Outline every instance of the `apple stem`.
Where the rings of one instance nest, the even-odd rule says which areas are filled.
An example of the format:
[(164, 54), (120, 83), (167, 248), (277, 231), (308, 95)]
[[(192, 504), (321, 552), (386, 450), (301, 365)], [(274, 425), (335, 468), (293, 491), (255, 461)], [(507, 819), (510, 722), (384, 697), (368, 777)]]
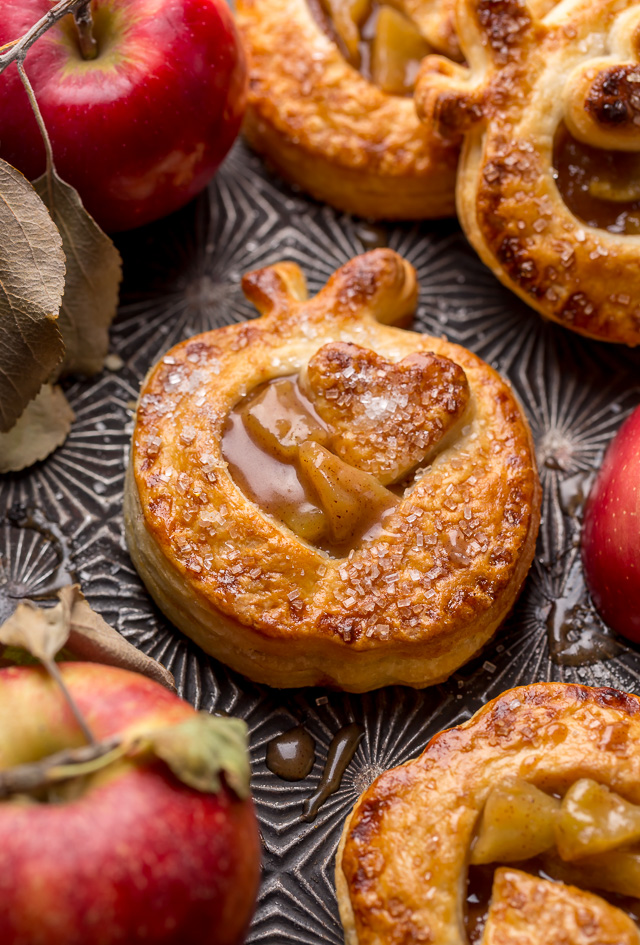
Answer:
[(55, 660), (42, 660), (43, 664), (48, 672), (59, 686), (74, 716), (86, 739), (90, 745), (96, 745), (96, 740), (70, 691), (66, 685)]
[(44, 145), (46, 154), (46, 169), (48, 192), (48, 203), (49, 207), (53, 207), (53, 197), (52, 174), (54, 167), (53, 153), (50, 139), (32, 86), (24, 68), (24, 55), (17, 60), (17, 67), (22, 83), (30, 102), (34, 116), (38, 125)]
[(93, 20), (90, 7), (90, 0), (85, 0), (74, 10), (74, 18), (78, 34), (79, 45), (81, 54), (84, 60), (93, 60), (97, 58), (99, 52), (98, 45), (93, 32)]
[(50, 28), (80, 4), (80, 0), (61, 0), (45, 13), (23, 36), (4, 45), (0, 50), (0, 74), (4, 71), (10, 64), (23, 58), (27, 50)]

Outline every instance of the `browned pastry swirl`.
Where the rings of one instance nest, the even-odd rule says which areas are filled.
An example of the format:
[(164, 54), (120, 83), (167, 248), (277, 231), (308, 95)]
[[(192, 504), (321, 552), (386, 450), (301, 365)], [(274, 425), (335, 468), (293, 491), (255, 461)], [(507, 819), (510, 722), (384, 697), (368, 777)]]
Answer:
[(467, 67), (431, 56), (423, 62), (416, 92), (416, 107), (430, 128), (435, 127), (446, 139), (465, 138), (455, 196), (459, 217), (472, 245), (501, 280), (544, 315), (580, 333), (600, 339), (634, 345), (640, 343), (640, 157), (640, 86), (639, 41), (640, 8), (635, 0), (575, 0), (555, 6), (542, 18), (523, 0), (457, 0), (457, 24)]
[[(125, 502), (127, 536), (132, 558), (155, 599), (171, 620), (210, 653), (254, 679), (278, 686), (329, 684), (357, 692), (396, 682), (420, 687), (445, 678), (481, 648), (510, 610), (531, 563), (539, 519), (540, 490), (528, 425), (507, 383), (475, 355), (444, 340), (392, 327), (412, 313), (418, 292), (413, 268), (391, 250), (377, 250), (354, 259), (337, 271), (318, 295), (309, 300), (300, 268), (287, 262), (244, 276), (243, 288), (263, 317), (209, 332), (177, 345), (150, 371), (140, 395)], [(268, 476), (275, 499), (264, 498)]]
[[(495, 871), (491, 901), (480, 945), (639, 945), (639, 929), (627, 914), (601, 897), (611, 892), (639, 898), (640, 890), (640, 748), (640, 698), (613, 690), (562, 684), (537, 684), (508, 691), (479, 710), (467, 723), (434, 736), (420, 757), (381, 775), (359, 799), (345, 825), (336, 863), (337, 892), (347, 945), (466, 945), (465, 912), (469, 863), (506, 863)], [(544, 876), (535, 872), (531, 856), (543, 853)]]

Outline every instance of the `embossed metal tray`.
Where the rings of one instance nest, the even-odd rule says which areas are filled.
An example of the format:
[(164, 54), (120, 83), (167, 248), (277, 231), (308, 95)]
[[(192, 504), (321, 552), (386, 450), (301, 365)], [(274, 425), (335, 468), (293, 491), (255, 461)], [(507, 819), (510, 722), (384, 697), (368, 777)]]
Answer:
[[(640, 652), (607, 635), (587, 599), (579, 562), (580, 501), (607, 444), (626, 415), (640, 400), (640, 353), (585, 340), (543, 320), (499, 284), (474, 255), (454, 221), (402, 226), (371, 227), (307, 199), (269, 175), (258, 159), (238, 144), (206, 194), (168, 220), (118, 238), (126, 266), (121, 309), (112, 331), (113, 368), (95, 379), (69, 384), (67, 395), (77, 416), (68, 442), (45, 462), (0, 482), (0, 617), (11, 609), (17, 597), (52, 592), (65, 547), (90, 603), (129, 639), (173, 670), (182, 694), (196, 706), (240, 715), (250, 724), (254, 790), (264, 845), (264, 881), (248, 942), (305, 945), (342, 942), (333, 884), (334, 855), (343, 820), (359, 793), (383, 770), (417, 755), (433, 733), (467, 719), (481, 704), (511, 686), (542, 680), (563, 680), (640, 691)], [(150, 600), (130, 562), (123, 540), (122, 489), (134, 404), (144, 373), (169, 346), (197, 332), (254, 316), (239, 287), (241, 273), (287, 258), (299, 262), (315, 292), (346, 259), (376, 245), (390, 245), (416, 266), (422, 290), (415, 328), (466, 345), (507, 376), (524, 404), (534, 435), (544, 491), (543, 514), (536, 559), (516, 607), (492, 645), (445, 684), (422, 691), (392, 688), (361, 696), (312, 690), (276, 691), (250, 683), (204, 655), (165, 620)], [(366, 732), (338, 790), (324, 805), (314, 823), (301, 821), (302, 803), (319, 783), (330, 740), (340, 727), (356, 720)], [(265, 768), (265, 750), (270, 738), (302, 722), (316, 740), (316, 764), (306, 780), (292, 784), (278, 779)], [(36, 508), (51, 527), (43, 532), (17, 526), (24, 508)]]

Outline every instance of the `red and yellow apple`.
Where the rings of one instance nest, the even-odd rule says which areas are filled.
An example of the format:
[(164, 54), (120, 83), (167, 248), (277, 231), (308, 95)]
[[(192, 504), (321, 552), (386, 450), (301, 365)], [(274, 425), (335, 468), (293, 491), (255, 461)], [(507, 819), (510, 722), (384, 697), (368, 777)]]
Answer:
[(582, 536), (582, 557), (587, 584), (595, 605), (608, 625), (617, 632), (636, 642), (640, 642), (640, 408), (637, 408), (623, 425), (606, 452), (602, 466), (586, 503)]
[[(98, 56), (92, 60), (83, 59), (73, 15), (68, 15), (47, 31), (29, 50), (24, 63), (51, 139), (55, 163), (60, 176), (78, 190), (87, 209), (106, 231), (124, 230), (152, 221), (184, 205), (209, 182), (237, 135), (244, 110), (246, 94), (246, 64), (233, 19), (225, 0), (94, 0), (91, 5)], [(33, 180), (45, 170), (45, 148), (14, 63), (0, 75), (0, 156)], [(51, 8), (50, 0), (0, 0), (0, 46), (20, 37)]]
[[(73, 796), (55, 803), (39, 803), (20, 795), (0, 801), (0, 942), (4, 945), (105, 945), (142, 941), (157, 945), (236, 945), (242, 941), (252, 913), (259, 876), (259, 839), (252, 802), (240, 799), (223, 783), (217, 794), (202, 793), (179, 782), (162, 762), (123, 759), (83, 779)], [(60, 664), (67, 685), (98, 740), (163, 727), (195, 717), (195, 709), (153, 681), (125, 670), (86, 663)], [(60, 750), (84, 744), (83, 736), (57, 685), (38, 666), (0, 669), (0, 770), (33, 761)]]

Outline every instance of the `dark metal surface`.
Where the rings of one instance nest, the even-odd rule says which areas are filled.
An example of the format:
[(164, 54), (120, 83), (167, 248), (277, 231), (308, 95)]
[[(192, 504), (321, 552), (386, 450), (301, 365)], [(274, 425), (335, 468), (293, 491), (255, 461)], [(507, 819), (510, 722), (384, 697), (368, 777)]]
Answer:
[[(0, 533), (0, 615), (12, 608), (10, 594), (36, 595), (49, 584), (59, 562), (59, 548), (45, 534), (16, 526), (16, 506), (36, 507), (59, 529), (68, 544), (76, 574), (91, 604), (131, 641), (173, 670), (183, 695), (199, 707), (226, 711), (246, 718), (251, 730), (253, 785), (264, 842), (264, 877), (250, 943), (341, 943), (333, 884), (333, 859), (342, 822), (354, 800), (379, 772), (419, 753), (432, 733), (467, 719), (483, 703), (513, 685), (554, 678), (640, 691), (640, 657), (637, 651), (614, 641), (615, 658), (576, 666), (550, 661), (548, 626), (559, 628), (567, 610), (577, 626), (560, 647), (567, 658), (580, 647), (580, 636), (603, 632), (584, 592), (578, 553), (580, 496), (615, 430), (640, 399), (640, 353), (590, 342), (547, 323), (501, 286), (476, 258), (454, 222), (373, 228), (312, 202), (270, 177), (257, 158), (238, 145), (206, 195), (173, 217), (118, 239), (126, 263), (121, 312), (112, 331), (112, 348), (124, 362), (116, 370), (67, 387), (76, 420), (67, 443), (44, 463), (0, 481), (0, 509), (13, 510), (14, 524), (6, 517)], [(166, 622), (147, 596), (125, 550), (121, 510), (123, 479), (135, 398), (145, 372), (166, 348), (192, 334), (255, 314), (239, 292), (241, 273), (286, 258), (300, 263), (314, 291), (348, 258), (381, 243), (391, 246), (416, 265), (422, 288), (416, 328), (466, 345), (509, 377), (524, 406), (533, 430), (544, 489), (543, 517), (536, 560), (515, 610), (492, 645), (446, 684), (421, 692), (391, 688), (361, 697), (311, 690), (279, 692), (249, 683), (204, 655)], [(356, 721), (366, 732), (338, 792), (326, 802), (315, 823), (301, 821), (302, 803), (318, 783), (331, 738), (342, 725)], [(316, 764), (304, 782), (283, 782), (266, 770), (265, 753), (269, 738), (302, 722), (317, 741)]]

